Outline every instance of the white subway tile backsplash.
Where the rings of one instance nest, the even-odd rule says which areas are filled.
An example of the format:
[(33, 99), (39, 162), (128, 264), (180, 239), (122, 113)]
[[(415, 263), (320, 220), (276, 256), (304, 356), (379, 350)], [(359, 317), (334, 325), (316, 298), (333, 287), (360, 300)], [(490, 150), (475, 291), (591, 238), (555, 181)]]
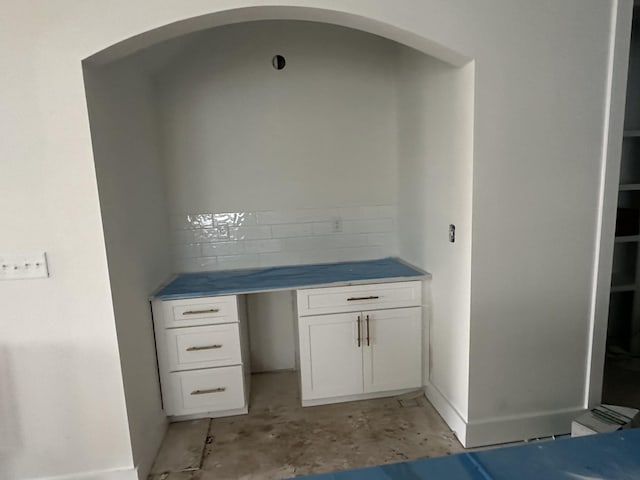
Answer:
[(213, 242), (218, 240), (218, 229), (214, 228), (208, 229), (198, 229), (186, 230), (190, 236), (191, 241), (194, 243), (202, 243)]
[(369, 246), (367, 235), (365, 234), (342, 234), (332, 237), (328, 237), (333, 239), (330, 245), (334, 248), (359, 247)]
[(299, 251), (321, 249), (319, 250), (330, 248), (330, 239), (326, 236), (308, 236), (306, 237), (294, 237), (283, 239), (282, 242), (284, 251)]
[(222, 270), (227, 269), (237, 269), (257, 267), (259, 264), (259, 256), (256, 254), (248, 254), (246, 255), (222, 256), (217, 256), (217, 267)]
[(392, 233), (370, 233), (365, 235), (366, 237), (366, 244), (370, 246), (377, 246), (394, 245), (396, 240), (396, 235)]
[(355, 220), (343, 221), (343, 232), (348, 233), (367, 233), (390, 232), (395, 231), (394, 219), (390, 218), (385, 218), (381, 219), (375, 219)]
[(247, 226), (256, 225), (257, 221), (256, 214), (251, 212), (239, 212), (235, 213), (216, 213), (212, 214), (215, 225), (225, 225), (238, 227), (239, 226)]
[(283, 238), (290, 237), (307, 236), (312, 235), (312, 223), (298, 223), (296, 224), (286, 224), (274, 225), (271, 227), (272, 231), (273, 238)]
[(229, 255), (236, 255), (244, 253), (244, 242), (237, 242), (223, 242), (209, 243), (201, 244), (202, 251), (202, 255), (206, 257), (208, 256)]
[(229, 227), (229, 239), (237, 241), (245, 240), (258, 239), (264, 239), (272, 237), (271, 230), (271, 226), (242, 226), (238, 227)]
[(334, 222), (315, 222), (311, 224), (312, 226), (312, 235), (325, 235), (334, 233)]
[(340, 216), (340, 208), (317, 208), (301, 209), (277, 211), (271, 211), (257, 212), (257, 218), (258, 224), (265, 225), (270, 225), (313, 222), (320, 221), (327, 221), (336, 216)]
[(375, 218), (376, 216), (376, 211), (377, 207), (373, 206), (368, 207), (346, 207), (340, 208), (339, 214), (343, 219), (350, 220), (356, 219)]
[(294, 211), (266, 211), (262, 212), (256, 212), (257, 223), (260, 225), (273, 225), (287, 223), (295, 223), (298, 219), (298, 218)]
[(278, 239), (264, 239), (260, 240), (248, 240), (244, 242), (244, 249), (246, 253), (259, 253), (280, 252), (282, 249), (282, 241)]
[[(294, 209), (247, 212), (199, 213), (194, 214), (174, 215), (171, 220), (174, 262), (176, 271), (199, 271), (269, 266), (371, 259), (397, 255), (397, 244), (396, 225), (397, 209), (395, 205), (374, 205), (369, 206)], [(335, 232), (335, 219), (340, 219), (342, 232)]]
[(176, 259), (174, 263), (176, 273), (211, 271), (218, 269), (218, 264), (217, 257), (200, 257), (196, 258)]

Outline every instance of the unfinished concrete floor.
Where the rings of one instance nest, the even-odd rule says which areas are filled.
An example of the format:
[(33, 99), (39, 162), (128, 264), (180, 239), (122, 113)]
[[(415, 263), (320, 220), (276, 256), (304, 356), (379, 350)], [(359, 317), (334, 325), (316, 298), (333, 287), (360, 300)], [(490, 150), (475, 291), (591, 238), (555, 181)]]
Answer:
[(441, 456), (462, 451), (462, 447), (443, 421), (422, 394), (304, 408), (300, 406), (297, 375), (294, 371), (253, 375), (249, 415), (184, 422), (172, 424), (150, 475), (150, 480), (223, 480), (227, 479), (268, 480), (390, 463), (419, 458)]

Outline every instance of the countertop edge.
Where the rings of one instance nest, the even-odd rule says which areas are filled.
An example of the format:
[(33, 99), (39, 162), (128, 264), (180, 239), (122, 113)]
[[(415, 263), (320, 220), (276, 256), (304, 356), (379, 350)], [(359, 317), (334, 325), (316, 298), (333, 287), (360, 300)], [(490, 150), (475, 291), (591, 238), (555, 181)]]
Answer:
[[(227, 296), (228, 295), (238, 295), (256, 293), (262, 293), (282, 291), (289, 291), (318, 288), (349, 286), (373, 284), (391, 282), (402, 282), (424, 280), (431, 279), (432, 275), (425, 271), (423, 275), (396, 277), (385, 277), (373, 279), (355, 280), (318, 284), (305, 285), (266, 289), (262, 288), (239, 290), (234, 290), (222, 293), (214, 292), (203, 292), (157, 296), (154, 294), (150, 296), (150, 300), (174, 300), (194, 298)], [(171, 280), (162, 285), (164, 286), (155, 290), (157, 292), (178, 275), (174, 275)]]

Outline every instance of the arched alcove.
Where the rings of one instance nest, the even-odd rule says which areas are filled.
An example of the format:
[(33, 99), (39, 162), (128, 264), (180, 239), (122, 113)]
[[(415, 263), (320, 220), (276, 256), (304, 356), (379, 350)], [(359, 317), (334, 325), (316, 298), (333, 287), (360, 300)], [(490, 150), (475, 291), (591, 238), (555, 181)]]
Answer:
[[(174, 273), (304, 263), (318, 263), (398, 256), (433, 273), (436, 279), (425, 293), (424, 379), (435, 376), (454, 401), (466, 410), (468, 371), (468, 337), (451, 335), (453, 317), (463, 324), (469, 321), (470, 235), (460, 234), (456, 244), (448, 244), (447, 227), (456, 223), (459, 232), (471, 231), (472, 144), (474, 71), (466, 56), (392, 26), (360, 17), (327, 10), (273, 7), (235, 10), (183, 21), (129, 39), (85, 59), (83, 66), (111, 286), (134, 457), (141, 472), (147, 472), (165, 427), (158, 386), (148, 295)], [(295, 368), (290, 292), (251, 297), (248, 302), (252, 331), (252, 361), (258, 370)], [(275, 55), (284, 56), (284, 69), (273, 69)]]
[(110, 46), (86, 58), (84, 62), (89, 64), (102, 65), (119, 59), (145, 48), (192, 33), (221, 26), (253, 21), (282, 20), (294, 20), (316, 22), (346, 27), (380, 36), (418, 50), (454, 66), (461, 67), (473, 59), (466, 54), (397, 26), (371, 18), (337, 10), (306, 7), (265, 5), (217, 11), (211, 14), (185, 19), (144, 32)]

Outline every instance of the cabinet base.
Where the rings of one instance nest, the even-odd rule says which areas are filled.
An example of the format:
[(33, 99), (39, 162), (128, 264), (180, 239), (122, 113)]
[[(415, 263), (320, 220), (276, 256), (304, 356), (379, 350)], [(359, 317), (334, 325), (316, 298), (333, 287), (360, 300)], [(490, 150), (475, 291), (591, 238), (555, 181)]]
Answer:
[(212, 411), (193, 414), (186, 415), (168, 416), (169, 422), (175, 422), (191, 420), (206, 418), (215, 418), (232, 416), (243, 415), (248, 413), (248, 408), (246, 405), (245, 407), (234, 409), (218, 411)]
[(412, 392), (419, 392), (423, 389), (419, 387), (413, 388), (396, 390), (380, 392), (368, 393), (344, 396), (330, 397), (318, 399), (303, 399), (301, 403), (303, 407), (308, 407), (328, 404), (350, 402), (355, 401), (372, 399), (396, 396), (397, 395), (401, 395)]

